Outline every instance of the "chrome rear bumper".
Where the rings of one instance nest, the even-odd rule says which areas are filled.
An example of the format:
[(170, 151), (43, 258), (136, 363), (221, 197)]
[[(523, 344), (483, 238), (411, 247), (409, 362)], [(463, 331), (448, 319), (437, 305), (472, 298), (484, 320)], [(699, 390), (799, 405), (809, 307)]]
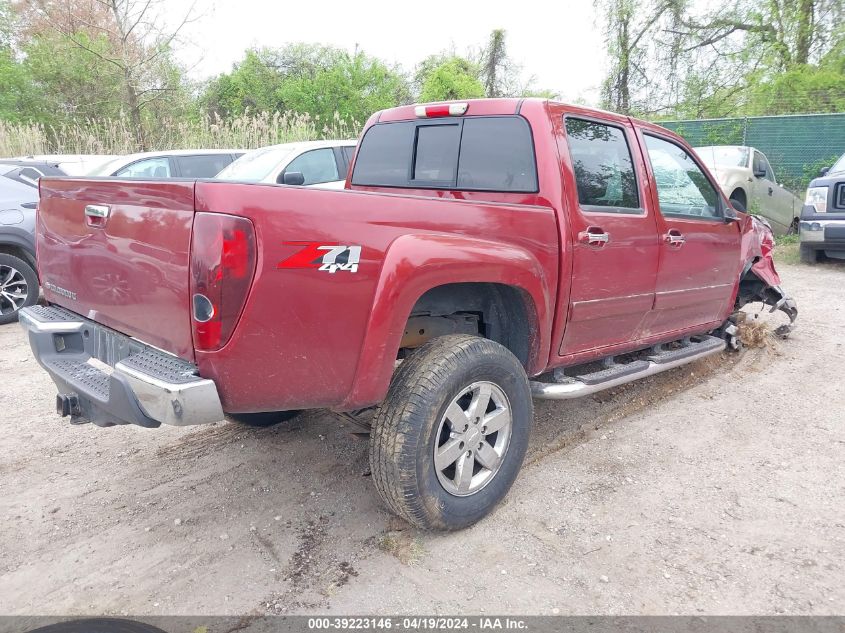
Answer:
[(58, 388), (57, 411), (61, 416), (70, 416), (73, 423), (92, 422), (101, 426), (117, 424), (135, 424), (146, 427), (156, 427), (162, 424), (182, 426), (219, 421), (223, 419), (222, 405), (214, 382), (198, 376), (194, 365), (57, 306), (33, 306), (20, 310), (19, 322), (27, 333), (35, 359), (48, 372)]

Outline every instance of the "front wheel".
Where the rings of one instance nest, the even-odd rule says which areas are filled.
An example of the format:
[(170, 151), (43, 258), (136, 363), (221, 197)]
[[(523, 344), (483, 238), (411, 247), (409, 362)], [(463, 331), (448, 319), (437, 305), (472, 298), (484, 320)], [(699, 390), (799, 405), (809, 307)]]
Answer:
[(420, 528), (454, 530), (469, 526), (481, 519), (505, 496), (516, 478), (526, 452), (533, 415), (533, 404), (526, 374), (521, 364), (511, 352), (496, 342), (475, 336), (451, 335), (432, 339), (403, 362), (394, 376), (387, 397), (375, 414), (370, 441), (370, 460), (373, 480), (379, 493), (392, 511)]
[(13, 255), (0, 253), (0, 325), (15, 321), (21, 308), (35, 304), (39, 296), (39, 284), (36, 272), (26, 261)]

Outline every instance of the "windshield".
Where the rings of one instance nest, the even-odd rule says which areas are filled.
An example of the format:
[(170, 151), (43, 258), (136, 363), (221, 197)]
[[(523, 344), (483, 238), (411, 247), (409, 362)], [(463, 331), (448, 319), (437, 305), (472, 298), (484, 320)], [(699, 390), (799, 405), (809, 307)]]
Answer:
[(112, 174), (126, 162), (126, 157), (122, 156), (108, 161), (89, 171), (87, 175), (90, 176), (108, 176)]
[(843, 154), (835, 164), (831, 168), (828, 172), (832, 174), (835, 173), (845, 172), (845, 154)]
[(253, 182), (260, 182), (267, 178), (294, 149), (289, 147), (265, 147), (248, 152), (224, 168), (215, 178), (220, 179)]
[(747, 167), (749, 158), (749, 148), (744, 147), (724, 146), (716, 146), (712, 147), (707, 147), (697, 148), (696, 151), (704, 163), (709, 166), (736, 167)]

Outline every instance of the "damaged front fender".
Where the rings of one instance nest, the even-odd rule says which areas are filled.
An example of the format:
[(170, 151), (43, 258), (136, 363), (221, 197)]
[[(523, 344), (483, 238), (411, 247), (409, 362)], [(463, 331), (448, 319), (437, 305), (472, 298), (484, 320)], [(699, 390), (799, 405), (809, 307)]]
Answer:
[(791, 322), (777, 327), (774, 333), (784, 338), (793, 330), (798, 312), (796, 302), (784, 291), (772, 257), (774, 246), (774, 237), (771, 229), (766, 222), (753, 216), (747, 216), (743, 229), (742, 248), (743, 261), (746, 262), (740, 277), (735, 309), (739, 310), (746, 304), (759, 301), (771, 307), (770, 312), (780, 311), (787, 315)]

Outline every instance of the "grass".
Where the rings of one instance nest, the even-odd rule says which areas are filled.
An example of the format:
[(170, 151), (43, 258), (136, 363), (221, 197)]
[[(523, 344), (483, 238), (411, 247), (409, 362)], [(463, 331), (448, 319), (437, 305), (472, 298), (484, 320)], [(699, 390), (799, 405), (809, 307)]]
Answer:
[(781, 263), (789, 265), (796, 265), (800, 263), (799, 248), (799, 236), (795, 234), (777, 237), (775, 241), (775, 247), (773, 255), (777, 263)]
[(261, 112), (226, 120), (207, 116), (189, 121), (161, 121), (152, 129), (146, 131), (146, 148), (139, 148), (134, 132), (123, 119), (87, 120), (55, 126), (33, 123), (15, 123), (0, 121), (0, 156), (12, 156), (46, 154), (126, 154), (143, 150), (194, 149), (250, 149), (279, 143), (334, 138), (343, 139), (356, 138), (360, 129), (356, 123), (336, 118), (324, 122), (306, 114)]

